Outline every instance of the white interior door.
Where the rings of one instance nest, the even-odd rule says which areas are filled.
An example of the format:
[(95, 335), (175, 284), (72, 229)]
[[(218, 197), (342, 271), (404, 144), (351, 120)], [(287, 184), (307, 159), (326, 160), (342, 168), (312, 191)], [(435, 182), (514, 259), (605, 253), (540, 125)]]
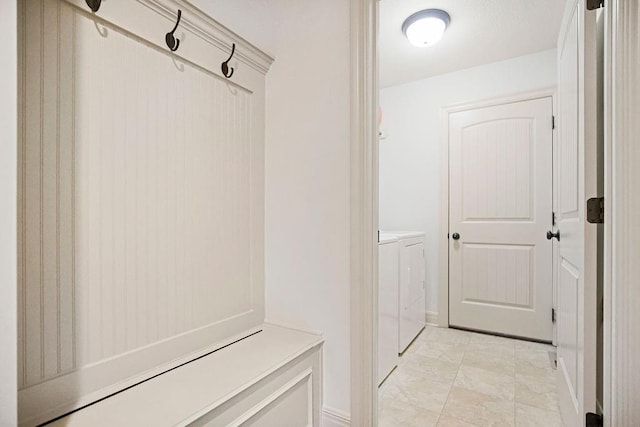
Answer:
[(552, 223), (552, 127), (553, 101), (550, 96), (451, 113), (449, 117), (450, 172), (449, 265), (449, 323), (454, 326), (549, 341), (554, 337), (551, 313), (553, 299), (552, 268), (552, 245), (545, 236)]
[(557, 225), (559, 234), (558, 251), (558, 389), (562, 415), (567, 426), (583, 426), (586, 412), (595, 411), (597, 305), (596, 301), (597, 283), (597, 226), (585, 222), (586, 199), (597, 196), (597, 167), (596, 138), (597, 126), (596, 99), (597, 95), (596, 38), (595, 11), (587, 11), (583, 0), (568, 0), (558, 42), (558, 106), (558, 210)]

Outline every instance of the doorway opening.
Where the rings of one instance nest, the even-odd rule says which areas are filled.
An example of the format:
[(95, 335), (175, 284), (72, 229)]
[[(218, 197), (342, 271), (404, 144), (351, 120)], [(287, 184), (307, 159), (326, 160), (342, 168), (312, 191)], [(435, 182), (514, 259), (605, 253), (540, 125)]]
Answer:
[[(450, 20), (438, 44), (424, 49), (412, 46), (398, 26), (406, 16), (413, 16), (421, 6), (409, 1), (380, 4), (379, 43), (380, 66), (378, 170), (379, 193), (378, 322), (378, 397), (380, 425), (487, 425), (498, 419), (506, 424), (575, 425), (585, 412), (596, 411), (596, 334), (596, 323), (598, 226), (586, 223), (586, 198), (599, 196), (598, 139), (594, 130), (600, 123), (593, 97), (597, 90), (597, 41), (596, 11), (587, 11), (584, 1), (571, 0), (544, 5), (545, 26), (533, 28), (538, 7), (523, 1), (509, 2), (510, 22), (495, 29), (490, 26), (505, 10), (480, 10), (463, 2), (443, 3)], [(530, 34), (537, 34), (533, 49)], [(500, 32), (492, 41), (484, 39)]]

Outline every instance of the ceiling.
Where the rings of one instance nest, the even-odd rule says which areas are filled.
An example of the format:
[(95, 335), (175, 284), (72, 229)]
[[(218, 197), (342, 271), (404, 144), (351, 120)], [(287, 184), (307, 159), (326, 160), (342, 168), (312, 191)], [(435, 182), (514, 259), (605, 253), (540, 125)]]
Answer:
[[(380, 33), (379, 46), (381, 87), (387, 87), (450, 72), (554, 48), (557, 40), (565, 2), (561, 0), (382, 0), (380, 4)], [(421, 48), (411, 45), (401, 31), (402, 22), (414, 12), (429, 8), (438, 8), (447, 11), (451, 17), (451, 23), (440, 42), (432, 47)]]

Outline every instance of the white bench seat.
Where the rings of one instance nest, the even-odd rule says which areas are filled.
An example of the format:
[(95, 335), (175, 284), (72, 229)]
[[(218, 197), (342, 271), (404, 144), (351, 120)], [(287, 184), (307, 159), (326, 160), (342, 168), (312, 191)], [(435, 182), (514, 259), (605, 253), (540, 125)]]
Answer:
[(193, 425), (224, 426), (232, 425), (289, 426), (319, 425), (319, 414), (321, 406), (321, 360), (322, 336), (268, 324), (264, 324), (260, 332), (204, 357), (144, 382), (60, 419), (50, 425), (57, 426), (171, 426)]

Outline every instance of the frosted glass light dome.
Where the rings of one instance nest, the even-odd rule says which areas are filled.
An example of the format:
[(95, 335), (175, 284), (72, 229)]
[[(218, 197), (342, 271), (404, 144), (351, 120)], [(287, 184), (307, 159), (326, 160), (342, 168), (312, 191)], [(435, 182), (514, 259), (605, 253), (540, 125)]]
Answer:
[(415, 13), (408, 17), (404, 22), (402, 26), (402, 30), (405, 35), (412, 44), (419, 47), (428, 47), (437, 43), (442, 37), (450, 22), (450, 17), (447, 12), (439, 9), (427, 9)]

